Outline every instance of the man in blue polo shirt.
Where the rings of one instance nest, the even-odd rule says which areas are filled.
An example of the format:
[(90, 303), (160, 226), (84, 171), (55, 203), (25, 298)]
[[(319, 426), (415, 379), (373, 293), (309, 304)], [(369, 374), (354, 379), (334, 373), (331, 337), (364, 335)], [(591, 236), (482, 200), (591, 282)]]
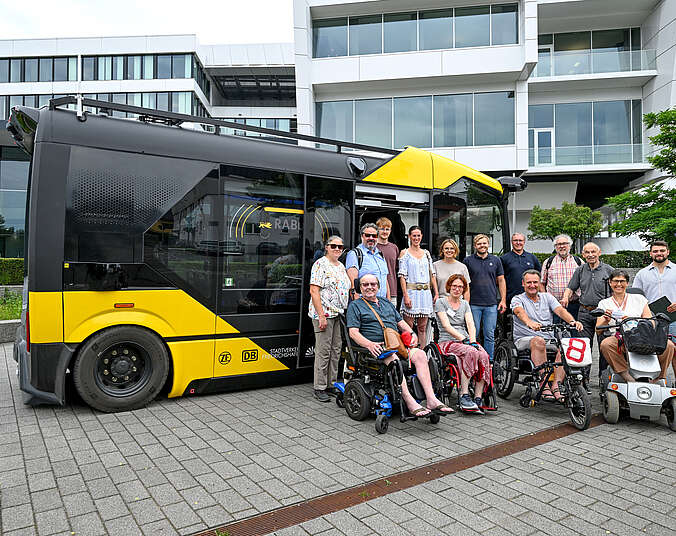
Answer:
[(475, 250), (474, 254), (465, 258), (463, 262), (467, 267), (471, 279), (470, 288), (470, 306), (477, 332), (483, 321), (483, 345), (492, 362), (495, 343), (494, 338), (498, 312), (503, 313), (506, 309), (506, 286), (503, 267), (500, 259), (496, 256), (488, 253), (489, 245), (489, 237), (483, 233), (474, 236), (473, 242)]
[(522, 275), (526, 270), (535, 269), (541, 272), (541, 264), (535, 255), (529, 252), (525, 251), (525, 235), (518, 233), (514, 233), (511, 237), (512, 250), (500, 257), (503, 266), (507, 292), (506, 304), (510, 304), (513, 297), (518, 294), (522, 294)]
[(389, 286), (387, 281), (389, 273), (387, 263), (381, 252), (377, 249), (378, 230), (375, 223), (367, 223), (361, 226), (361, 233), (362, 243), (355, 248), (360, 250), (361, 255), (358, 257), (357, 253), (353, 250), (348, 253), (345, 260), (345, 264), (351, 285), (351, 293), (354, 299), (359, 298), (359, 294), (355, 292), (354, 286), (354, 280), (368, 274), (374, 274), (378, 280), (379, 284), (377, 296), (388, 299), (389, 300), (391, 296)]

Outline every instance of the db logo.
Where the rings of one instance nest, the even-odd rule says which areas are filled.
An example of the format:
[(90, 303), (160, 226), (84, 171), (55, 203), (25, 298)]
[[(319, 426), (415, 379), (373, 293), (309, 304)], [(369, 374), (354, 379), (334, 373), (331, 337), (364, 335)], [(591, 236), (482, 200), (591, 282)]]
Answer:
[(254, 349), (255, 350), (243, 350), (242, 353), (242, 362), (250, 362), (257, 361), (258, 359), (258, 350)]
[(228, 364), (231, 360), (232, 355), (228, 352), (223, 352), (218, 356), (219, 363), (224, 365)]

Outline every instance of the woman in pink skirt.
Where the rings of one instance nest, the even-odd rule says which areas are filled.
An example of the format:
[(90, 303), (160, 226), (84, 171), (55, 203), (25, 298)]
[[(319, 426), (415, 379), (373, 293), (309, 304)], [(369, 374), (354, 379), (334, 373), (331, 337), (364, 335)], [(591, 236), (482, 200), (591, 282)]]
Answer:
[[(471, 310), (468, 303), (463, 299), (463, 295), (467, 288), (468, 284), (465, 278), (459, 274), (452, 274), (446, 283), (446, 291), (447, 295), (438, 299), (435, 305), (435, 310), (439, 324), (439, 349), (446, 355), (453, 354), (457, 357), (461, 378), (460, 408), (464, 411), (482, 413), (482, 395), (486, 382), (490, 381), (490, 372), (489, 357), (487, 353), (476, 341), (476, 331)], [(476, 375), (473, 401), (469, 394), (469, 381)]]

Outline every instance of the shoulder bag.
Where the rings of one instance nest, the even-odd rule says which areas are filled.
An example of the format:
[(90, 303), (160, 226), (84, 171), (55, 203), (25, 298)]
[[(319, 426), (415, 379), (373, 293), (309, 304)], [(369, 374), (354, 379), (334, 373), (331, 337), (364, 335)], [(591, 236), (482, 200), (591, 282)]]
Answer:
[(384, 336), (384, 345), (387, 350), (396, 350), (398, 355), (403, 358), (408, 358), (408, 351), (404, 344), (398, 331), (392, 328), (386, 327), (383, 323), (380, 317), (373, 307), (363, 297), (361, 298), (368, 307), (374, 313), (375, 317), (382, 327)]

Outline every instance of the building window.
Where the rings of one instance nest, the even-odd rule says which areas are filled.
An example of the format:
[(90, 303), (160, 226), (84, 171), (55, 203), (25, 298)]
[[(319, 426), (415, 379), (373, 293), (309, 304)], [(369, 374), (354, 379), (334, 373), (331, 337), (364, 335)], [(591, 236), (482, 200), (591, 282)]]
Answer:
[(150, 55), (143, 56), (143, 79), (154, 79), (154, 56)]
[(9, 82), (9, 60), (7, 59), (0, 59), (0, 83), (5, 83)]
[(484, 93), (386, 98), (349, 101), (330, 101), (316, 103), (316, 134), (324, 138), (355, 142), (373, 146), (401, 148), (407, 145), (422, 147), (448, 147), (494, 145), (511, 145), (515, 143), (515, 104), (514, 91)]
[(95, 68), (96, 66), (95, 61), (96, 61), (94, 57), (84, 57), (83, 60), (82, 79), (86, 81), (90, 81), (95, 79)]
[(53, 77), (53, 81), (67, 81), (69, 78), (69, 58), (54, 58), (53, 65), (54, 72)]
[(37, 58), (27, 58), (24, 63), (24, 82), (37, 82), (39, 69), (38, 68), (39, 63)]
[(419, 26), (419, 50), (428, 50), (449, 49), (453, 47), (453, 9), (446, 9), (444, 10), (425, 11), (419, 13), (418, 28)]
[(494, 92), (490, 93), (477, 93), (474, 97), (474, 144), (478, 146), (483, 145), (510, 145), (515, 143), (515, 119), (514, 92)]
[(330, 19), (313, 21), (313, 49), (314, 57), (326, 57), (347, 56), (347, 18), (338, 18), (336, 19)]
[(481, 46), (486, 46), (490, 45), (490, 11), (489, 6), (479, 6), (475, 7), (455, 8), (455, 47), (459, 48)]
[(388, 14), (384, 15), (383, 39), (384, 53), (390, 53), (412, 51), (417, 50), (417, 12), (407, 13)]
[(170, 79), (172, 74), (171, 63), (171, 55), (157, 55), (157, 69), (156, 78), (161, 79)]
[(378, 15), (367, 15), (317, 20), (313, 20), (313, 57), (318, 58), (368, 54), (393, 53), (420, 50), (434, 50), (496, 45), (518, 44), (518, 3), (464, 7)]
[(349, 22), (349, 51), (350, 55), (361, 55), (382, 53), (382, 15), (370, 15), (372, 16), (350, 17)]
[(398, 149), (410, 145), (417, 147), (423, 147), (427, 148), (432, 147), (432, 130), (430, 127), (432, 124), (432, 96), (426, 97), (414, 97), (394, 98), (394, 147)]
[(53, 58), (39, 58), (39, 81), (53, 81)]
[(22, 68), (23, 60), (21, 59), (10, 59), (10, 82), (23, 82), (23, 77)]
[(456, 147), (473, 145), (473, 94), (458, 94), (456, 95), (446, 95), (434, 96), (434, 147)]

